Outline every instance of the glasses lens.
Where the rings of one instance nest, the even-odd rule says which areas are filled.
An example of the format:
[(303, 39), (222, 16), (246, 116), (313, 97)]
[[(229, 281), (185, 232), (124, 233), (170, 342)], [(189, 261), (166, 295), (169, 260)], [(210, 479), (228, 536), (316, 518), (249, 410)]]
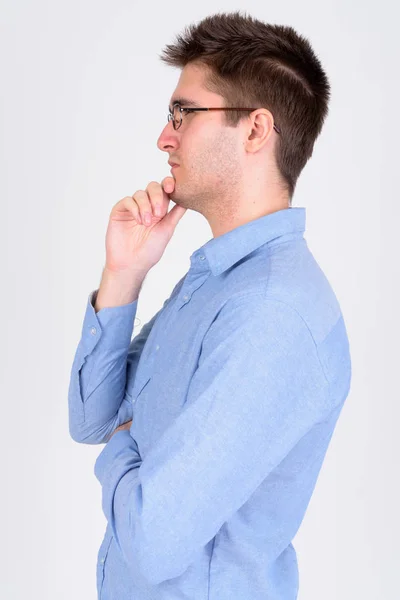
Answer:
[(178, 129), (181, 124), (181, 113), (180, 108), (178, 105), (174, 105), (173, 110), (173, 124), (175, 129)]

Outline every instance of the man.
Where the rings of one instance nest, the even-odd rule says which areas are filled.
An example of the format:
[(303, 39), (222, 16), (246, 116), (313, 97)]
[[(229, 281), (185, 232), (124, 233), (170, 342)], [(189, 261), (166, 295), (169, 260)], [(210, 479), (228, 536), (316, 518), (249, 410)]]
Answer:
[[(164, 51), (164, 62), (183, 69), (171, 100), (169, 119), (158, 140), (158, 147), (177, 165), (161, 185), (155, 182), (116, 203), (112, 210), (106, 236), (106, 263), (99, 288), (89, 295), (82, 332), (72, 368), (69, 396), (70, 434), (79, 443), (106, 444), (95, 463), (95, 473), (102, 487), (102, 507), (108, 523), (97, 561), (97, 593), (102, 600), (177, 600), (295, 600), (299, 585), (296, 551), (291, 542), (301, 524), (341, 409), (350, 389), (351, 367), (348, 338), (338, 300), (304, 240), (305, 208), (291, 208), (296, 180), (311, 154), (328, 109), (329, 82), (308, 41), (288, 27), (267, 24), (237, 13), (212, 15), (190, 28)], [(189, 270), (177, 284), (159, 312), (131, 339), (140, 288), (149, 269), (158, 262), (186, 209), (198, 210), (209, 222), (214, 237), (191, 255)], [(176, 205), (168, 212), (170, 198)]]

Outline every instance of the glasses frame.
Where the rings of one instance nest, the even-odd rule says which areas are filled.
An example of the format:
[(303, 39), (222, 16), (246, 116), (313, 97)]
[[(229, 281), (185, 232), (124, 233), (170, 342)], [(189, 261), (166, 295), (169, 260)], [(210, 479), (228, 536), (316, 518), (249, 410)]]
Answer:
[[(179, 129), (182, 124), (182, 116), (183, 112), (188, 113), (204, 111), (232, 110), (241, 111), (252, 111), (257, 110), (256, 108), (220, 107), (206, 107), (208, 108), (198, 107), (195, 108), (191, 107), (183, 107), (178, 103), (174, 103), (172, 109), (175, 107), (178, 107), (180, 111), (180, 121), (178, 125), (176, 125), (173, 113), (169, 106), (168, 121), (172, 120), (174, 130)], [(274, 124), (273, 129), (279, 134), (281, 134), (281, 129)]]

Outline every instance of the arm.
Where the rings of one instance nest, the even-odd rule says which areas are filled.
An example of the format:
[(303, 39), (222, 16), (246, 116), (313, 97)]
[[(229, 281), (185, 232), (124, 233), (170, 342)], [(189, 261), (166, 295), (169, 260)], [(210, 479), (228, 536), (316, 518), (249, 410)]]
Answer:
[(105, 443), (118, 426), (132, 419), (132, 403), (126, 392), (126, 383), (134, 378), (143, 348), (155, 321), (183, 280), (183, 277), (175, 287), (170, 296), (164, 303), (162, 307), (131, 341), (132, 331), (137, 308), (138, 299), (121, 306), (105, 307), (96, 312), (95, 307), (97, 290), (93, 291), (88, 298), (81, 336), (72, 365), (68, 395), (69, 419), (69, 431), (72, 438), (79, 443), (97, 444)]
[(235, 299), (226, 304), (210, 327), (204, 339), (198, 367), (192, 379), (182, 412), (142, 460), (136, 442), (128, 431), (117, 431), (101, 452), (95, 464), (95, 474), (102, 486), (102, 505), (116, 542), (133, 573), (137, 569), (154, 584), (179, 576), (187, 569), (201, 550), (216, 534), (221, 527), (251, 496), (262, 482), (279, 464), (306, 433), (332, 410), (327, 382), (320, 363), (315, 343), (307, 326), (297, 312), (287, 305), (260, 295), (252, 298)]

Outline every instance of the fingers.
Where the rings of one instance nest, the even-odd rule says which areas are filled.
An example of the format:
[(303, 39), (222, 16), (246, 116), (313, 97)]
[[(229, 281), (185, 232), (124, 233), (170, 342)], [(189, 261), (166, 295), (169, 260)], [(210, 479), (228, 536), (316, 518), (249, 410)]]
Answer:
[(167, 177), (162, 180), (161, 184), (157, 182), (153, 181), (149, 183), (145, 190), (138, 190), (132, 196), (128, 196), (122, 199), (116, 206), (123, 205), (124, 209), (132, 213), (137, 222), (146, 226), (151, 225), (155, 220), (158, 221), (162, 219), (168, 211), (168, 207), (170, 199), (169, 196), (175, 189), (175, 181), (173, 177)]
[(111, 211), (111, 215), (120, 215), (123, 220), (127, 213), (132, 214), (134, 218), (138, 223), (142, 224), (141, 218), (138, 205), (137, 205), (132, 196), (126, 196), (116, 203)]
[(167, 176), (162, 180), (161, 185), (165, 191), (165, 192), (169, 194), (173, 192), (175, 187), (175, 180), (172, 176)]
[(159, 182), (152, 181), (148, 185), (146, 189), (148, 194), (149, 200), (154, 216), (161, 218), (164, 216), (168, 209), (169, 198), (164, 192), (162, 186)]
[(139, 190), (133, 194), (133, 199), (136, 203), (138, 205), (139, 211), (143, 224), (148, 226), (152, 223), (153, 209), (149, 196), (147, 192), (142, 190)]
[(159, 183), (154, 181), (149, 184), (146, 189), (148, 192), (150, 202), (153, 208), (153, 214), (157, 217), (163, 218), (167, 212), (170, 199), (169, 196), (174, 190), (175, 186), (175, 181), (173, 177), (166, 177)]
[(169, 195), (174, 191), (175, 187), (175, 181), (173, 177), (168, 176), (162, 180), (161, 185), (163, 196), (164, 205), (163, 206), (164, 208), (162, 216), (164, 217), (167, 213), (170, 199)]
[(170, 199), (168, 194), (172, 193), (175, 187), (175, 180), (171, 177), (165, 177), (161, 183), (154, 181), (150, 182), (146, 188), (146, 191), (138, 190), (132, 197), (135, 202), (138, 206), (140, 216), (143, 224), (147, 226), (152, 224), (154, 218), (158, 220), (162, 219), (167, 213)]

